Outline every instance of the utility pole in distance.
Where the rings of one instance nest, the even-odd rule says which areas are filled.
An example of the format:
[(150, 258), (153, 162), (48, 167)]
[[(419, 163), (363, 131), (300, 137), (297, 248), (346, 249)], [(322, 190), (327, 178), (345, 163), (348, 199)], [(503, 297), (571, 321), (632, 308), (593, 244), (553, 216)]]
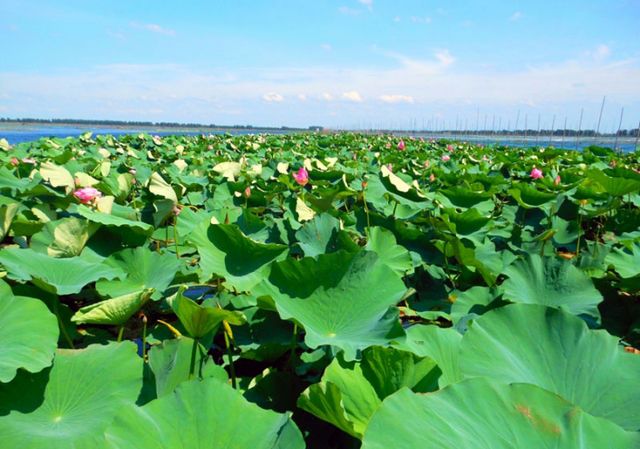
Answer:
[(576, 137), (575, 149), (577, 150), (579, 145), (580, 134), (581, 132), (581, 128), (583, 117), (584, 108), (581, 108), (580, 116), (579, 120), (578, 129)]
[(618, 138), (620, 131), (622, 123), (624, 111), (624, 107), (622, 107), (621, 110), (619, 124), (615, 137), (614, 142), (614, 150), (615, 152), (617, 148)]
[(600, 110), (597, 124), (596, 128), (596, 132), (594, 138), (594, 143), (596, 143), (595, 139), (596, 141), (597, 137), (598, 139), (601, 122), (601, 120), (605, 103), (606, 97), (607, 96), (603, 96), (603, 98)]

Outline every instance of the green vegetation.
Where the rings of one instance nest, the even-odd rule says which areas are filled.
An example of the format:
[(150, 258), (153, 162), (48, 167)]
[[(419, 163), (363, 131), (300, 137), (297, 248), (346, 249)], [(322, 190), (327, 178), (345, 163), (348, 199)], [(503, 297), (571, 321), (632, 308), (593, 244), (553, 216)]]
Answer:
[(3, 448), (172, 448), (449, 448), (640, 448), (640, 246), (640, 152), (621, 155), (595, 146), (581, 152), (499, 147), (345, 133), (190, 137), (104, 136), (44, 140), (12, 146), (0, 140), (0, 430)]

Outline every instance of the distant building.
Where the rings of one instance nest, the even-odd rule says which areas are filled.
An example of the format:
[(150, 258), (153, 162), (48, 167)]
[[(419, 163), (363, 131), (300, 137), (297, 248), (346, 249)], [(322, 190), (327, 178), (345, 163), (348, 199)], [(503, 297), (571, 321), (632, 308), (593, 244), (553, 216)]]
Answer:
[(322, 126), (310, 126), (307, 128), (311, 131), (313, 131), (320, 132), (324, 130), (324, 127)]

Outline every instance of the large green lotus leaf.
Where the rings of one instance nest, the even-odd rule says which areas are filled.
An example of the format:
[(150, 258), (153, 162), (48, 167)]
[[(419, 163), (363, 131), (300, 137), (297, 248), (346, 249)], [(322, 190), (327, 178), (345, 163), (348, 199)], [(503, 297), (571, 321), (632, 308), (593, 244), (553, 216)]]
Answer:
[(607, 265), (613, 265), (615, 270), (621, 277), (626, 279), (634, 277), (640, 274), (640, 244), (636, 243), (631, 248), (629, 252), (623, 249), (615, 248), (604, 258)]
[(160, 196), (169, 200), (176, 204), (178, 200), (177, 196), (174, 190), (170, 184), (166, 182), (160, 174), (156, 172), (154, 172), (151, 177), (149, 183), (149, 191), (154, 194)]
[(277, 312), (263, 309), (258, 307), (251, 307), (241, 310), (247, 320), (246, 324), (233, 329), (234, 339), (235, 346), (242, 351), (241, 357), (258, 361), (275, 360), (287, 351), (290, 351), (293, 331), (293, 323), (281, 319)]
[(380, 405), (381, 400), (373, 387), (364, 376), (360, 364), (355, 362), (347, 363), (336, 358), (326, 369), (320, 383), (314, 384), (307, 388), (298, 399), (298, 406), (321, 419), (330, 423), (351, 435), (361, 439), (370, 418)]
[(18, 178), (10, 171), (5, 167), (0, 167), (0, 189), (8, 189), (15, 190), (21, 192), (32, 188), (40, 182), (42, 178), (38, 177), (33, 179), (23, 178)]
[(555, 193), (542, 192), (527, 184), (519, 183), (514, 185), (508, 191), (521, 207), (528, 209), (545, 206), (549, 206), (557, 197)]
[(26, 297), (15, 297), (10, 288), (5, 282), (0, 280), (0, 382), (9, 382), (15, 377), (17, 369), (21, 368), (33, 373), (40, 371), (50, 365), (57, 345), (59, 330), (56, 318), (48, 309), (44, 303), (38, 299)]
[(364, 437), (362, 449), (387, 449), (391, 448), (414, 449), (561, 449), (594, 448), (635, 449), (639, 440), (637, 434), (627, 432), (605, 419), (593, 417), (576, 406), (556, 395), (536, 386), (524, 384), (499, 384), (487, 379), (469, 379), (430, 395), (418, 395), (405, 388), (386, 399), (371, 420)]
[(80, 205), (76, 208), (78, 214), (92, 222), (101, 224), (106, 226), (121, 227), (128, 228), (138, 233), (146, 235), (151, 235), (154, 229), (151, 225), (140, 221), (136, 221), (115, 215), (105, 213), (94, 210), (84, 205)]
[(0, 433), (3, 447), (31, 449), (76, 449), (104, 447), (104, 430), (125, 405), (134, 403), (142, 386), (142, 359), (136, 355), (137, 346), (130, 341), (103, 346), (92, 345), (82, 350), (58, 350), (51, 370), (34, 375), (20, 375), (4, 388), (0, 385), (0, 395), (3, 399), (2, 408), (12, 412), (0, 417)]
[(0, 205), (0, 243), (8, 233), (11, 226), (11, 224), (17, 213), (19, 208), (19, 203), (10, 203), (6, 204)]
[(487, 214), (493, 210), (495, 206), (490, 193), (483, 191), (475, 191), (463, 186), (454, 186), (449, 188), (439, 191), (436, 197), (446, 208), (469, 208), (473, 207), (478, 210), (481, 214)]
[(152, 299), (160, 299), (164, 290), (170, 285), (181, 266), (180, 262), (174, 255), (167, 253), (160, 254), (143, 247), (138, 247), (134, 249), (126, 249), (113, 254), (106, 259), (105, 264), (122, 270), (127, 276), (120, 280), (104, 280), (97, 282), (96, 287), (100, 295), (115, 297), (149, 288), (156, 289)]
[(362, 362), (346, 362), (338, 357), (326, 368), (320, 383), (312, 385), (303, 392), (298, 401), (299, 407), (330, 423), (357, 438), (362, 438), (370, 418), (380, 405), (383, 399), (404, 387), (423, 392), (434, 390), (439, 370), (431, 359), (419, 357), (412, 353), (392, 348), (375, 346), (363, 350)]
[(282, 319), (293, 319), (304, 326), (306, 344), (313, 349), (321, 345), (334, 345), (344, 350), (346, 359), (351, 360), (356, 356), (356, 352), (369, 346), (386, 344), (392, 338), (402, 333), (398, 323), (398, 312), (395, 306), (407, 290), (400, 277), (380, 261), (375, 253), (364, 251), (354, 253), (338, 252), (300, 260), (291, 259), (273, 264), (268, 280), (256, 287), (254, 293), (259, 296), (263, 295), (272, 297)]
[(459, 264), (463, 265), (468, 269), (472, 269), (478, 272), (489, 286), (493, 286), (496, 281), (498, 273), (493, 271), (492, 267), (499, 266), (501, 262), (505, 263), (504, 259), (497, 261), (493, 259), (485, 260), (479, 258), (482, 253), (486, 251), (486, 246), (481, 246), (477, 248), (469, 239), (461, 239), (457, 238), (449, 238), (446, 243), (446, 253), (448, 257), (452, 256), (456, 258)]
[(598, 304), (604, 300), (588, 276), (568, 261), (555, 257), (547, 257), (543, 258), (535, 254), (528, 254), (525, 259), (518, 261), (507, 267), (504, 273), (508, 278), (502, 285), (504, 299), (518, 303), (539, 304), (554, 307), (561, 307), (576, 315), (585, 315), (600, 319)]
[(240, 174), (242, 168), (242, 164), (238, 162), (221, 162), (212, 168), (213, 171), (220, 174), (225, 178), (230, 181), (234, 181), (236, 177)]
[(480, 232), (492, 219), (488, 216), (482, 215), (476, 208), (472, 207), (459, 214), (455, 209), (445, 209), (445, 214), (443, 217), (449, 226), (451, 231), (459, 235), (468, 236)]
[(316, 216), (313, 220), (306, 223), (295, 233), (300, 246), (304, 252), (305, 256), (314, 257), (329, 252), (331, 243), (335, 241), (339, 228), (339, 220), (327, 213)]
[(569, 245), (574, 243), (577, 239), (579, 235), (579, 224), (577, 220), (566, 220), (554, 215), (552, 218), (553, 236), (553, 241), (558, 245)]
[(638, 430), (640, 426), (640, 390), (637, 385), (640, 374), (640, 357), (624, 351), (618, 344), (618, 339), (601, 330), (590, 330), (581, 319), (561, 310), (537, 305), (514, 304), (485, 313), (474, 322), (462, 339), (459, 362), (462, 373), (466, 376), (485, 376), (505, 383), (522, 382), (534, 384), (556, 393), (593, 415), (606, 418), (629, 430)]
[(247, 449), (301, 449), (305, 446), (300, 432), (291, 419), (285, 415), (266, 410), (246, 401), (239, 392), (217, 379), (208, 378), (201, 381), (195, 380), (181, 384), (173, 394), (154, 400), (143, 407), (132, 406), (122, 409), (106, 433), (107, 449), (224, 449), (228, 448)]
[(397, 274), (402, 277), (407, 273), (413, 271), (413, 264), (411, 256), (409, 252), (405, 247), (398, 245), (395, 235), (390, 231), (381, 227), (372, 227), (368, 229), (368, 240), (365, 249), (376, 253), (380, 259), (380, 262), (386, 265), (390, 268)]
[(459, 365), (459, 350), (462, 339), (462, 335), (453, 328), (443, 328), (433, 325), (413, 325), (406, 330), (406, 339), (398, 341), (398, 347), (404, 350), (412, 352), (421, 357), (428, 357), (435, 361), (441, 372), (438, 383), (441, 388), (453, 383), (460, 381), (463, 377)]
[(64, 167), (56, 165), (52, 162), (43, 162), (39, 171), (43, 179), (48, 182), (54, 187), (65, 187), (66, 192), (70, 192), (75, 186), (74, 176)]
[(418, 213), (431, 205), (426, 199), (418, 196), (414, 188), (411, 187), (407, 192), (401, 195), (390, 181), (384, 182), (382, 176), (378, 177), (369, 177), (365, 191), (365, 198), (367, 202), (372, 204), (376, 209), (382, 212), (387, 216), (394, 215), (395, 218), (402, 219), (408, 218), (414, 216)]
[(599, 170), (589, 170), (587, 174), (587, 178), (596, 182), (601, 185), (606, 192), (614, 196), (623, 196), (630, 193), (640, 191), (640, 181), (619, 176), (612, 177)]
[(184, 286), (174, 295), (167, 300), (167, 301), (191, 337), (196, 338), (201, 338), (216, 328), (223, 320), (233, 325), (242, 325), (245, 321), (243, 315), (239, 312), (227, 310), (209, 305), (201, 305), (183, 295)]
[(100, 279), (111, 279), (122, 275), (122, 270), (108, 266), (90, 258), (82, 256), (66, 258), (53, 258), (30, 249), (9, 248), (0, 251), (0, 263), (4, 265), (10, 278), (22, 281), (32, 280), (34, 284), (47, 291), (61, 295), (67, 295), (80, 292), (84, 286)]
[(80, 219), (76, 217), (68, 217), (59, 220), (47, 222), (41, 231), (33, 235), (31, 241), (31, 248), (37, 251), (48, 255), (52, 257), (61, 258), (79, 256), (92, 234), (96, 231), (97, 225), (86, 220)]
[[(194, 340), (184, 336), (170, 340), (165, 340), (159, 345), (152, 347), (148, 354), (150, 367), (154, 375), (157, 397), (164, 396), (173, 392), (178, 385), (189, 379)], [(226, 372), (221, 366), (216, 365), (208, 355), (206, 350), (202, 345), (198, 344), (194, 361), (195, 375), (203, 378), (214, 377), (224, 382), (228, 379)]]
[(146, 289), (137, 292), (131, 293), (97, 302), (81, 308), (72, 316), (71, 321), (80, 324), (88, 323), (93, 324), (116, 325), (122, 325), (142, 307), (149, 299), (153, 292), (153, 289)]
[(475, 286), (465, 291), (453, 291), (448, 295), (452, 302), (450, 315), (453, 322), (456, 323), (470, 314), (475, 314), (480, 315), (485, 312), (491, 303), (499, 297), (499, 292), (494, 288)]
[(236, 225), (211, 225), (206, 222), (195, 228), (189, 239), (197, 246), (200, 257), (201, 281), (208, 281), (214, 274), (225, 278), (226, 284), (240, 291), (247, 291), (266, 278), (271, 262), (284, 258), (287, 247), (283, 245), (259, 243), (245, 236)]
[(384, 347), (374, 346), (364, 350), (361, 365), (362, 371), (365, 377), (372, 385), (380, 398), (383, 399), (404, 387), (408, 387), (418, 392), (425, 392), (437, 389), (437, 379), (440, 374), (435, 361), (427, 357), (419, 356), (413, 353), (391, 347)]

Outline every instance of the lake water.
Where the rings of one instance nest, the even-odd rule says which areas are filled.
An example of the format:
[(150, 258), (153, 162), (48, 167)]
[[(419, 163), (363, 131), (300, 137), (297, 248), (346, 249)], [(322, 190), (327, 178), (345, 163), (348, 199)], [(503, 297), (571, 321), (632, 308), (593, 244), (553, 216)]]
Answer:
[[(143, 132), (153, 135), (165, 136), (170, 135), (188, 135), (192, 136), (204, 134), (223, 134), (227, 132), (234, 135), (239, 135), (254, 134), (262, 131), (258, 129), (234, 129), (229, 131), (223, 130), (183, 131), (178, 130), (162, 131), (156, 129), (134, 128), (118, 128), (98, 127), (92, 128), (65, 126), (26, 126), (22, 127), (12, 127), (9, 129), (4, 129), (0, 127), (0, 138), (4, 138), (12, 145), (21, 143), (34, 141), (44, 138), (57, 137), (55, 138), (77, 137), (89, 131), (96, 135), (110, 135), (117, 137), (128, 135), (135, 135)], [(285, 130), (270, 130), (267, 132), (279, 134), (290, 132)]]
[[(221, 134), (227, 132), (233, 135), (244, 135), (264, 132), (269, 133), (286, 134), (294, 131), (286, 130), (234, 129), (229, 130), (179, 131), (181, 130), (161, 131), (156, 129), (134, 128), (83, 127), (65, 126), (48, 126), (29, 125), (25, 126), (11, 126), (6, 128), (0, 127), (0, 138), (4, 138), (11, 144), (16, 144), (33, 141), (43, 138), (56, 137), (60, 138), (77, 137), (90, 130), (94, 135), (101, 134), (108, 134), (116, 137), (143, 132), (159, 136), (179, 135)], [(620, 139), (616, 143), (614, 138), (592, 138), (582, 137), (577, 140), (574, 136), (565, 138), (546, 136), (535, 137), (511, 136), (492, 136), (470, 135), (464, 136), (418, 132), (408, 134), (417, 138), (431, 139), (429, 138), (441, 139), (440, 138), (478, 143), (488, 145), (500, 145), (534, 147), (541, 147), (552, 146), (557, 148), (574, 149), (582, 149), (590, 145), (598, 145), (613, 148), (616, 144), (619, 151), (630, 152), (636, 150), (636, 140), (628, 138)], [(394, 133), (399, 136), (407, 136), (407, 133)]]

